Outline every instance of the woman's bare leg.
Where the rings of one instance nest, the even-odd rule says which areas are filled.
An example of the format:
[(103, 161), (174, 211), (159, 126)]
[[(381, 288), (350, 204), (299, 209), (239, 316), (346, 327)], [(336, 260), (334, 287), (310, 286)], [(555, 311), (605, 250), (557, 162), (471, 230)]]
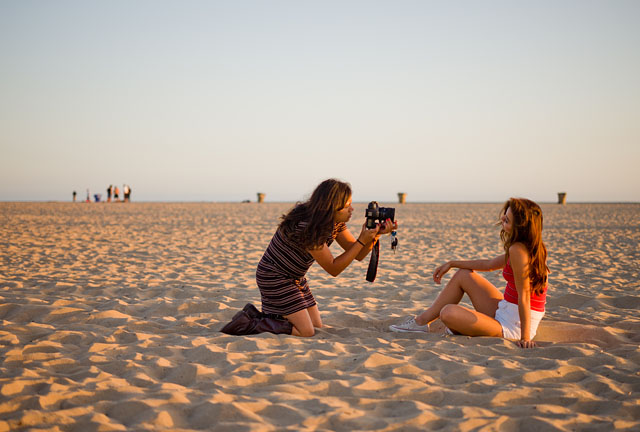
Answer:
[(290, 321), (293, 325), (292, 335), (296, 336), (309, 337), (314, 336), (315, 332), (314, 327), (320, 328), (322, 327), (322, 323), (317, 305), (285, 316), (283, 317)]
[(321, 317), (317, 305), (314, 305), (314, 306), (307, 308), (307, 310), (311, 319), (312, 323), (315, 328), (322, 328), (323, 326)]
[(448, 328), (457, 333), (470, 336), (484, 336), (503, 337), (501, 324), (492, 317), (486, 314), (455, 304), (450, 304), (443, 307), (440, 314), (440, 319)]
[(503, 299), (502, 293), (486, 279), (474, 271), (463, 269), (457, 271), (438, 296), (432, 305), (425, 311), (416, 317), (416, 324), (423, 325), (430, 323), (439, 317), (443, 308), (448, 305), (457, 305), (461, 300), (465, 293), (468, 295), (475, 309), (491, 318), (495, 316), (499, 301)]

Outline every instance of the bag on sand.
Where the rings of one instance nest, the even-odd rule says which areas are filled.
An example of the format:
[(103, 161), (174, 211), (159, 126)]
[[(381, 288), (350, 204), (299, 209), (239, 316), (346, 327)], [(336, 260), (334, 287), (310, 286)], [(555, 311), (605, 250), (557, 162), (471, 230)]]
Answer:
[(227, 334), (234, 335), (245, 335), (258, 334), (264, 332), (268, 332), (276, 334), (292, 334), (293, 325), (287, 320), (278, 315), (269, 314), (265, 314), (260, 311), (253, 305), (249, 303), (235, 315), (230, 322), (223, 327), (220, 331)]

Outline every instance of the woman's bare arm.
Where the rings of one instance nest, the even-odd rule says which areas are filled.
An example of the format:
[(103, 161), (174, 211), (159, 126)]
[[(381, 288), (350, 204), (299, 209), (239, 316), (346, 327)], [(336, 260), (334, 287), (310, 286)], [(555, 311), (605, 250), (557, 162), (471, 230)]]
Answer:
[(518, 295), (518, 308), (521, 325), (521, 337), (519, 343), (520, 347), (527, 348), (534, 347), (535, 343), (531, 341), (530, 332), (531, 327), (530, 322), (531, 313), (530, 309), (531, 287), (529, 276), (529, 254), (525, 246), (520, 243), (514, 243), (509, 250), (510, 261), (513, 271), (516, 288)]
[(469, 260), (456, 260), (450, 261), (436, 268), (433, 273), (433, 278), (436, 283), (440, 283), (443, 276), (452, 268), (457, 268), (481, 271), (491, 271), (501, 269), (503, 268), (506, 262), (505, 254), (501, 255), (491, 259)]

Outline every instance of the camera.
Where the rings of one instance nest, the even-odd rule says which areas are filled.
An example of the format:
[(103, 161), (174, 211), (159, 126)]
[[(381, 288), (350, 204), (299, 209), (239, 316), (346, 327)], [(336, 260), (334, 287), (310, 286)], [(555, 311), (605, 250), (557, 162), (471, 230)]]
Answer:
[(365, 213), (366, 219), (366, 229), (372, 229), (376, 227), (376, 221), (383, 223), (388, 219), (394, 222), (395, 214), (395, 208), (385, 207), (380, 207), (376, 201), (373, 201), (369, 203)]

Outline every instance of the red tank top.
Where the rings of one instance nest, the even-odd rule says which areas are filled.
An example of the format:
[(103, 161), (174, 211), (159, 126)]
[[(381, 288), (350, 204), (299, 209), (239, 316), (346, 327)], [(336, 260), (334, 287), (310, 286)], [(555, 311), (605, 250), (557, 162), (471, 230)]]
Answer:
[[(509, 302), (518, 305), (518, 293), (516, 289), (514, 277), (512, 268), (508, 259), (503, 271), (503, 276), (507, 284), (504, 293), (504, 299)], [(545, 311), (546, 296), (547, 290), (547, 286), (545, 286), (544, 291), (540, 294), (531, 293), (530, 304), (531, 311), (532, 310), (543, 312)]]

